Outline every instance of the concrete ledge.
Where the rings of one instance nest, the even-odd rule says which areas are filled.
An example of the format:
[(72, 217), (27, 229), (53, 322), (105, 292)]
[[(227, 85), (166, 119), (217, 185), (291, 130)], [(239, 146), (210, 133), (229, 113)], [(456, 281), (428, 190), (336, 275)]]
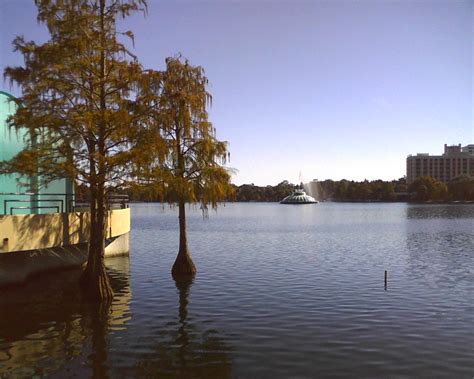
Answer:
[(87, 259), (87, 244), (82, 244), (78, 245), (16, 252), (9, 254), (0, 254), (0, 286), (20, 283), (26, 280), (29, 276), (40, 272), (62, 268), (81, 266)]
[[(88, 252), (88, 247), (87, 243), (42, 249), (14, 252), (7, 254), (0, 254), (0, 287), (10, 285), (21, 283), (28, 279), (32, 275), (42, 272), (81, 266), (87, 262)], [(129, 254), (129, 233), (108, 239), (105, 251), (105, 258)]]
[(105, 250), (105, 257), (111, 257), (118, 256), (129, 255), (130, 247), (130, 233), (126, 233), (116, 237), (114, 237), (106, 247)]

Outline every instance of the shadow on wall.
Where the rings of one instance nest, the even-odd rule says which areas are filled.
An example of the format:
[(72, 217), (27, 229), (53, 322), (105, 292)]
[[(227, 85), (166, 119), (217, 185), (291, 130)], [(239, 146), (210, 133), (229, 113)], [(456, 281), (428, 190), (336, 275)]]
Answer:
[[(90, 227), (90, 216), (89, 212), (75, 212), (73, 213), (60, 213), (36, 215), (6, 215), (0, 216), (0, 253), (13, 252), (60, 247), (79, 244), (88, 242)], [(130, 232), (130, 208), (109, 211), (107, 219), (107, 238), (117, 237)]]
[(56, 246), (65, 246), (87, 242), (89, 233), (89, 215), (86, 213), (78, 213), (61, 213), (41, 215), (28, 215), (0, 216), (0, 252), (7, 252), (49, 248)]

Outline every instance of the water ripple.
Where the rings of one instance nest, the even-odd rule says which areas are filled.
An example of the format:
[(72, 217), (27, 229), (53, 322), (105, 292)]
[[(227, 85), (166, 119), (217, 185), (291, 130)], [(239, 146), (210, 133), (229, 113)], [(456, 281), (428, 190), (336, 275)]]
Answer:
[[(307, 207), (286, 207), (275, 204), (228, 204), (204, 221), (198, 209), (189, 209), (189, 244), (199, 272), (193, 281), (173, 281), (169, 272), (177, 251), (177, 211), (151, 204), (134, 204), (132, 210), (132, 249), (130, 258), (115, 258), (107, 261), (116, 296), (110, 309), (100, 313), (80, 304), (73, 273), (39, 278), (25, 288), (2, 294), (0, 326), (0, 376), (24, 377), (48, 375), (54, 377), (95, 376), (99, 377), (238, 378), (388, 377), (393, 378), (420, 377), (472, 378), (474, 374), (474, 205), (323, 204)], [(384, 270), (388, 270), (388, 287), (383, 284)]]

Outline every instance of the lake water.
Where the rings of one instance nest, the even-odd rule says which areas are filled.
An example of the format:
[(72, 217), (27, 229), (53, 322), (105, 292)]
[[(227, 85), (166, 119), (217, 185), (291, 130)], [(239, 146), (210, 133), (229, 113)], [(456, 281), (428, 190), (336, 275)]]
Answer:
[[(421, 377), (472, 378), (474, 374), (474, 205), (341, 204), (337, 203), (297, 206), (268, 203), (226, 204), (204, 220), (198, 208), (188, 211), (189, 245), (199, 273), (192, 281), (173, 281), (170, 272), (178, 247), (177, 210), (155, 204), (132, 204), (132, 243), (130, 257), (109, 258), (107, 263), (116, 295), (111, 307), (97, 308), (82, 302), (76, 283), (79, 271), (72, 270), (35, 277), (22, 287), (0, 290), (0, 377), (86, 377), (243, 378), (388, 377), (392, 378)], [(384, 286), (384, 270), (388, 272), (388, 286)]]

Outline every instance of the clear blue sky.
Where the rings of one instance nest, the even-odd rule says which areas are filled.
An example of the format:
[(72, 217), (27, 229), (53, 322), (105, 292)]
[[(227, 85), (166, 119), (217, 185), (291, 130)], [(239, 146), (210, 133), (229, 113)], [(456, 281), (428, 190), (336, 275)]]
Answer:
[[(405, 155), (418, 152), (441, 153), (444, 143), (474, 143), (473, 102), (473, 69), (474, 1), (441, 0), (345, 1), (168, 1), (150, 0), (148, 17), (137, 15), (126, 21), (123, 28), (133, 30), (136, 38), (135, 51), (145, 66), (159, 69), (164, 67), (164, 58), (180, 52), (193, 63), (205, 67), (214, 103), (209, 113), (220, 138), (230, 142), (231, 165), (238, 170), (234, 183), (276, 184), (284, 179), (297, 182), (301, 171), (304, 179), (393, 179), (405, 175)], [(37, 25), (33, 0), (0, 0), (0, 68), (21, 62), (20, 57), (11, 51), (11, 41), (17, 33), (36, 40), (44, 40), (47, 33)]]

